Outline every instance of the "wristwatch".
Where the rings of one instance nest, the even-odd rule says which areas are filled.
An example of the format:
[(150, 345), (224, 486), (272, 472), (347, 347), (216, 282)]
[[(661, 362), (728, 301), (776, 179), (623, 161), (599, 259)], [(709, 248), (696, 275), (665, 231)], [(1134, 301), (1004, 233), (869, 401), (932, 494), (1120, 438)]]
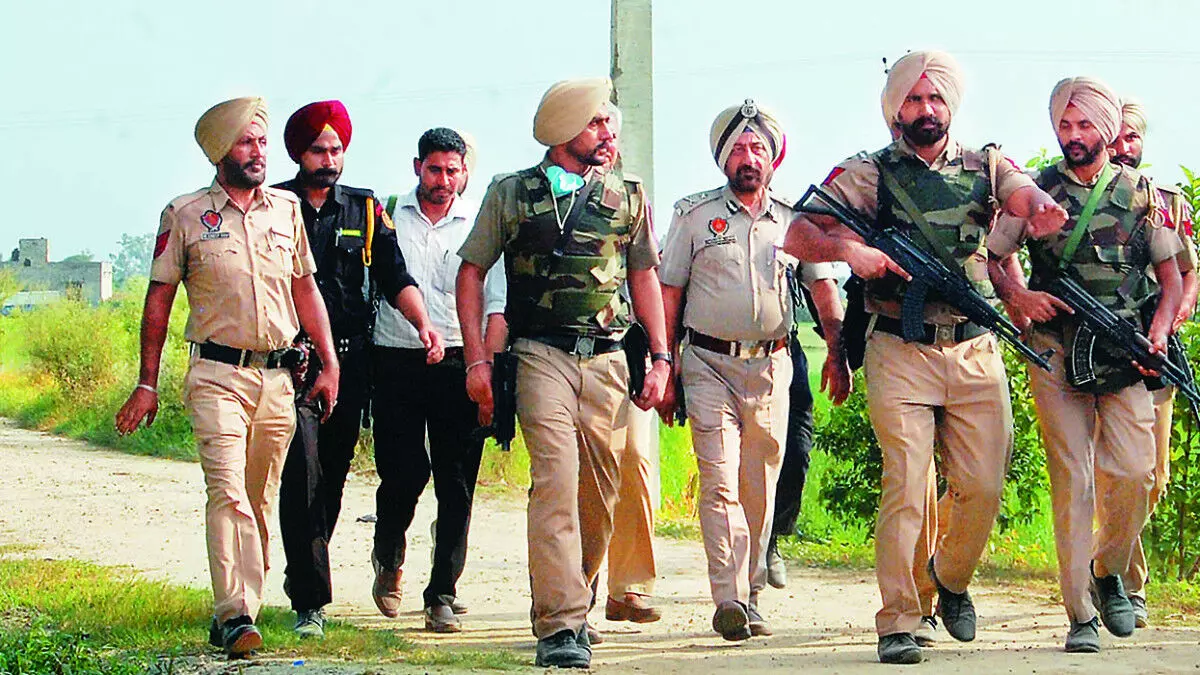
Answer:
[(651, 353), (651, 362), (658, 361), (664, 361), (669, 365), (673, 365), (673, 359), (670, 353), (662, 352), (656, 353)]

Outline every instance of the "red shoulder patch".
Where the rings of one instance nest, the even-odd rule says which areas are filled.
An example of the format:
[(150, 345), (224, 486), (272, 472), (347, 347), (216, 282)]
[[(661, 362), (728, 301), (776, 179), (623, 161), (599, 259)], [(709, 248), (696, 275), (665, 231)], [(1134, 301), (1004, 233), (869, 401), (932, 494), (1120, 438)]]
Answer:
[(159, 257), (166, 249), (170, 233), (169, 231), (165, 231), (157, 235), (153, 254), (153, 258)]
[(845, 172), (845, 169), (841, 167), (834, 167), (828, 175), (822, 182), (822, 186), (827, 186), (833, 182), (840, 175)]
[(1168, 228), (1173, 230), (1176, 229), (1176, 225), (1173, 220), (1169, 211), (1166, 207), (1159, 206), (1159, 212), (1163, 219), (1163, 225)]

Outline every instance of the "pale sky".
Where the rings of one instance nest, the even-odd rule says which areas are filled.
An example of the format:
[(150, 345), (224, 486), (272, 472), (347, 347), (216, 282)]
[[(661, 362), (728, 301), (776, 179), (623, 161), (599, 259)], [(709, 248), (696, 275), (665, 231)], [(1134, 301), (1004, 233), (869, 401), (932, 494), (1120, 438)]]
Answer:
[[(22, 236), (49, 236), (52, 260), (88, 249), (104, 260), (121, 235), (155, 231), (160, 211), (173, 197), (207, 186), (214, 172), (191, 136), (196, 118), (212, 104), (239, 95), (265, 95), (272, 115), (268, 181), (283, 181), (296, 172), (282, 144), (282, 126), (293, 110), (311, 101), (338, 97), (348, 106), (355, 129), (342, 182), (385, 194), (410, 190), (417, 137), (430, 126), (450, 126), (471, 131), (480, 143), (479, 165), (468, 195), (479, 199), (491, 175), (534, 165), (544, 150), (531, 138), (531, 119), (543, 91), (557, 79), (608, 74), (610, 1), (470, 0), (421, 4), (396, 0), (150, 2), (149, 0), (7, 2), (0, 30), (0, 60), (6, 64), (0, 130), (17, 160), (0, 165), (6, 215), (0, 228), (0, 251), (8, 253)], [(1047, 112), (1049, 91), (1061, 77), (1085, 74), (1103, 78), (1120, 93), (1142, 98), (1151, 119), (1145, 149), (1150, 174), (1168, 183), (1182, 179), (1179, 163), (1200, 169), (1200, 140), (1193, 128), (1200, 55), (1192, 29), (1200, 20), (1200, 2), (1128, 0), (903, 3), (863, 0), (847, 2), (655, 0), (655, 179), (660, 229), (667, 227), (669, 207), (677, 198), (724, 182), (708, 154), (708, 129), (717, 111), (751, 96), (779, 112), (788, 135), (788, 154), (773, 187), (796, 197), (846, 155), (879, 148), (888, 141), (879, 106), (884, 56), (893, 61), (907, 50), (938, 47), (956, 54), (967, 75), (964, 104), (952, 122), (952, 134), (970, 146), (996, 141), (1020, 163), (1044, 146), (1058, 152)]]

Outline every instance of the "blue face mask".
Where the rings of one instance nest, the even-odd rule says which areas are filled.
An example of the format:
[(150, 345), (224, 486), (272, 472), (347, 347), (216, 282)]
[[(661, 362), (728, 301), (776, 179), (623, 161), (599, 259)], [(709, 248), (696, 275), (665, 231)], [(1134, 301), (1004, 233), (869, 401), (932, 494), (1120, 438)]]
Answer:
[(552, 195), (556, 198), (562, 196), (572, 193), (585, 185), (585, 181), (581, 176), (566, 171), (556, 165), (553, 165), (545, 169), (545, 174), (549, 182)]

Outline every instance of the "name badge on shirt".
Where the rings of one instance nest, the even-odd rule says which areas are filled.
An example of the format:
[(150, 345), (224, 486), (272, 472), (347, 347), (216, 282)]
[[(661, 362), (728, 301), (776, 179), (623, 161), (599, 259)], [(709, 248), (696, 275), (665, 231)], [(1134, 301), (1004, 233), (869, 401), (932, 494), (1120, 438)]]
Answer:
[(708, 227), (710, 231), (714, 236), (704, 241), (705, 246), (720, 245), (736, 243), (737, 237), (728, 234), (728, 221), (723, 218), (715, 217), (709, 221)]
[(205, 211), (200, 217), (201, 224), (205, 227), (206, 232), (202, 233), (200, 238), (205, 241), (222, 239), (230, 237), (230, 233), (226, 231), (221, 231), (221, 227), (223, 219), (220, 213), (210, 209)]
[(224, 239), (229, 237), (231, 233), (222, 231), (216, 232), (206, 232), (201, 234), (200, 239), (205, 241), (212, 240)]

